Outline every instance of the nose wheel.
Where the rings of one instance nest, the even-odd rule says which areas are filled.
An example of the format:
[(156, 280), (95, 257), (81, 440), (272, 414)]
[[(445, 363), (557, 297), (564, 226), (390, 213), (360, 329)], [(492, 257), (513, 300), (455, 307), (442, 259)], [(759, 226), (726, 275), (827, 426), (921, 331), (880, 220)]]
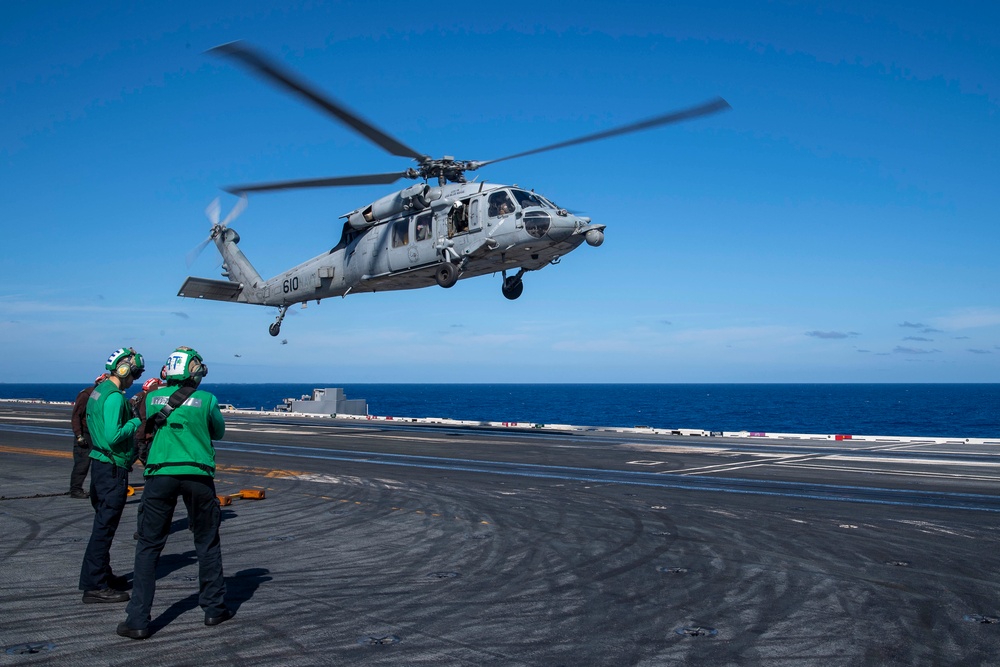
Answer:
[(276, 319), (276, 321), (269, 326), (269, 332), (272, 337), (277, 337), (280, 332), (280, 327), (287, 310), (288, 306), (280, 306), (279, 309), (279, 313)]

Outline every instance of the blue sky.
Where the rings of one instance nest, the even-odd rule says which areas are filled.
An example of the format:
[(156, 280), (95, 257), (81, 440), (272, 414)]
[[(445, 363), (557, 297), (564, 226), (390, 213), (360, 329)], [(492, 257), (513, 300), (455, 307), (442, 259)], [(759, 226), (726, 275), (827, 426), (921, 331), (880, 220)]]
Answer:
[[(5, 350), (0, 382), (75, 382), (95, 375), (112, 349), (132, 344), (156, 367), (177, 344), (201, 350), (216, 382), (316, 382), (318, 386), (368, 382), (995, 382), (1000, 380), (1000, 237), (999, 10), (980, 3), (899, 3), (723, 2), (658, 3), (538, 2), (417, 4), (398, 2), (187, 2), (170, 3), (0, 2), (0, 342)], [(403, 170), (409, 165), (228, 61), (203, 51), (238, 38), (251, 43), (405, 143), (429, 155), (485, 160), (603, 130), (722, 95), (734, 109), (691, 122), (491, 165), (479, 178), (529, 187), (608, 226), (603, 247), (582, 246), (556, 266), (526, 275), (524, 295), (513, 303), (501, 297), (499, 276), (460, 281), (454, 288), (350, 296), (291, 310), (278, 339), (266, 334), (275, 309), (188, 300), (175, 296), (186, 275), (219, 278), (218, 255), (210, 247), (189, 270), (184, 256), (209, 233), (204, 208), (219, 194), (225, 212), (236, 200), (218, 189), (227, 184)], [(379, 186), (257, 194), (237, 222), (242, 250), (268, 278), (331, 247), (339, 238), (340, 216), (393, 190)]]

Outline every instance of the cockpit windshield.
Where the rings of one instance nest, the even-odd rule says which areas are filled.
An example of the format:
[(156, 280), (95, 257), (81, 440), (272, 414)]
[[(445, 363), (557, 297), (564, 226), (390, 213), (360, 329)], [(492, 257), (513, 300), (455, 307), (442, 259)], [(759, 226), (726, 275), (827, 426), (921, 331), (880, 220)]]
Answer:
[(516, 189), (512, 189), (511, 191), (521, 208), (525, 208), (531, 206), (551, 208), (556, 208), (543, 197), (532, 192)]
[(499, 190), (490, 194), (488, 201), (488, 217), (499, 217), (513, 212), (515, 206), (506, 190)]

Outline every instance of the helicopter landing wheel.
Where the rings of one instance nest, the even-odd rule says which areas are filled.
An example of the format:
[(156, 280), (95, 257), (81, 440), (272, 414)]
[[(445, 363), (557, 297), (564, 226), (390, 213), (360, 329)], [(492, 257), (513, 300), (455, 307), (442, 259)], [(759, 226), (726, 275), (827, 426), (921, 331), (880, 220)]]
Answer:
[(455, 285), (458, 279), (458, 268), (453, 264), (447, 261), (440, 264), (436, 270), (435, 274), (435, 278), (438, 285), (444, 288), (449, 288)]
[(514, 276), (505, 278), (502, 288), (502, 295), (509, 300), (515, 300), (522, 294), (524, 286), (522, 280), (519, 278)]
[(288, 305), (279, 306), (279, 313), (275, 321), (269, 327), (269, 332), (272, 337), (277, 337), (279, 334), (282, 321), (287, 311)]

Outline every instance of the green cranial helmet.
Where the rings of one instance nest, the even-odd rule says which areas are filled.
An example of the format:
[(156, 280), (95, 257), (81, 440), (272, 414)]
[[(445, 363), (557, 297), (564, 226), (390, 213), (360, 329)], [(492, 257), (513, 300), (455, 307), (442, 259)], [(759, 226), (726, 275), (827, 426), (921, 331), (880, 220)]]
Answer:
[(207, 374), (208, 370), (200, 354), (191, 348), (182, 346), (177, 348), (167, 359), (164, 365), (166, 379), (168, 383), (176, 384), (191, 379), (199, 381)]
[(124, 378), (130, 375), (135, 379), (142, 375), (144, 368), (144, 360), (140, 354), (130, 347), (120, 348), (113, 352), (109, 356), (106, 363), (105, 368), (115, 376), (120, 378)]

